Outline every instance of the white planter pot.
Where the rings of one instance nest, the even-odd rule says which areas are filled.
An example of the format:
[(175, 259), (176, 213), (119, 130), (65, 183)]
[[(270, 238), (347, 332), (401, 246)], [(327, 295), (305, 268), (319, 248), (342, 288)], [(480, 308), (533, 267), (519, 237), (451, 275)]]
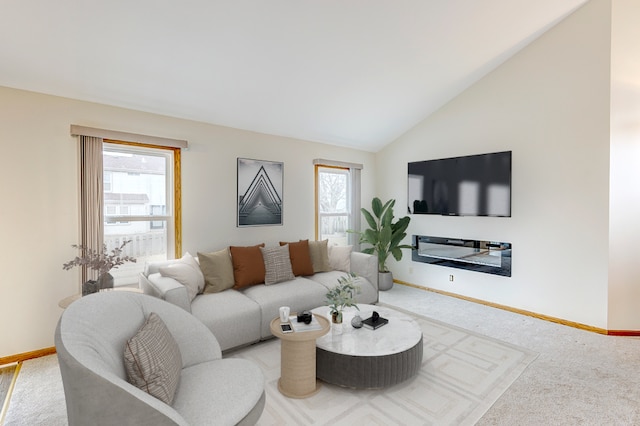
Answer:
[(393, 286), (393, 276), (391, 272), (379, 272), (378, 287), (380, 291), (386, 291), (392, 288)]

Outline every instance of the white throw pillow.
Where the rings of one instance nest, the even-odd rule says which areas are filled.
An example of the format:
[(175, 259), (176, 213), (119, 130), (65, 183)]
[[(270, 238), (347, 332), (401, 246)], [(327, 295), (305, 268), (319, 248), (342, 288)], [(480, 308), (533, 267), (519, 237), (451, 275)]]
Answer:
[(350, 257), (353, 247), (354, 246), (349, 245), (347, 246), (329, 246), (328, 254), (329, 260), (329, 264), (332, 270), (347, 272), (350, 272)]
[(172, 278), (176, 280), (186, 287), (189, 294), (190, 300), (193, 300), (197, 295), (203, 291), (205, 283), (204, 276), (196, 260), (188, 252), (177, 262), (159, 268), (159, 271), (162, 276)]

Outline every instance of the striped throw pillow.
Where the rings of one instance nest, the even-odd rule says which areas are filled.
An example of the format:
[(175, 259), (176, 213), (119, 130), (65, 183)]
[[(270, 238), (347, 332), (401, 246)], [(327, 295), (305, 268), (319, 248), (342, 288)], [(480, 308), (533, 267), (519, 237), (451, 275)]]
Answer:
[(182, 368), (182, 360), (180, 350), (175, 340), (160, 317), (152, 312), (137, 333), (126, 343), (124, 351), (124, 362), (128, 381), (135, 386), (166, 403), (171, 405), (178, 385)]

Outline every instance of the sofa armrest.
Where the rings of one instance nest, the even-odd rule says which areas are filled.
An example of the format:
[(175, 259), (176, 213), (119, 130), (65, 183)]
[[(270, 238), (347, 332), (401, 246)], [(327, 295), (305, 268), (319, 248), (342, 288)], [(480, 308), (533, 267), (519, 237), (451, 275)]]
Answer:
[(178, 306), (191, 313), (191, 302), (186, 287), (173, 278), (163, 277), (158, 273), (151, 274), (147, 277), (143, 273), (139, 273), (139, 284), (144, 293), (164, 300)]
[(352, 252), (350, 258), (351, 272), (363, 277), (367, 279), (374, 287), (377, 292), (378, 290), (378, 276), (377, 259), (375, 256), (359, 252)]

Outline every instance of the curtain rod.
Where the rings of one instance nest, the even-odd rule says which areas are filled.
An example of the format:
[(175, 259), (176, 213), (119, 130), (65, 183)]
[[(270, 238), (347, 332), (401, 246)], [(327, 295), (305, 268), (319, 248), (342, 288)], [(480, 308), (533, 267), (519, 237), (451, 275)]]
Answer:
[(70, 131), (72, 136), (84, 136), (99, 137), (105, 139), (117, 140), (127, 142), (133, 142), (184, 149), (188, 149), (188, 142), (189, 141), (152, 136), (130, 133), (104, 129), (95, 128), (76, 125), (70, 125)]

